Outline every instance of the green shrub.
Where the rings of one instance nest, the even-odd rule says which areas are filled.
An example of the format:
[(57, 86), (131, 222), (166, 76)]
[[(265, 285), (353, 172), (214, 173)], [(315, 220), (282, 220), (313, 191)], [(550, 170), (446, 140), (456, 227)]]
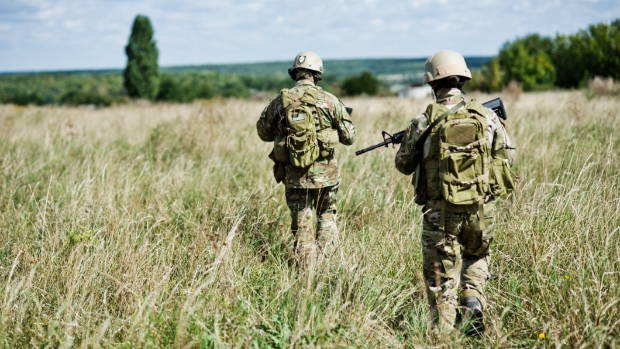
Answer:
[(43, 98), (38, 92), (18, 90), (11, 93), (9, 93), (2, 97), (0, 100), (3, 104), (12, 104), (24, 106), (29, 105), (41, 105), (45, 104), (45, 100)]
[(190, 102), (196, 99), (208, 99), (213, 97), (213, 92), (211, 87), (206, 78), (203, 74), (193, 74), (173, 75), (169, 74), (163, 76), (160, 85), (158, 94), (156, 99), (160, 101), (164, 101), (182, 103)]
[(246, 97), (249, 95), (249, 91), (241, 78), (235, 76), (231, 76), (231, 79), (227, 79), (222, 85), (222, 87), (220, 91), (220, 95), (226, 98), (237, 98)]
[(370, 95), (376, 95), (379, 90), (379, 82), (377, 78), (371, 73), (365, 70), (361, 75), (357, 76), (353, 76), (345, 79), (342, 85), (342, 90), (345, 95), (350, 96), (354, 96), (363, 94)]
[(74, 106), (81, 105), (110, 106), (114, 101), (111, 96), (90, 91), (75, 90), (71, 90), (63, 95), (59, 100), (59, 104), (64, 105), (72, 105)]

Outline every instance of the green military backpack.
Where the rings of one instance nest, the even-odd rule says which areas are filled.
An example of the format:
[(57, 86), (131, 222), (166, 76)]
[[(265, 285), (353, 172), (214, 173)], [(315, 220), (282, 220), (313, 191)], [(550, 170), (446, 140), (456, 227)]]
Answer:
[[(426, 112), (432, 124), (431, 145), (431, 151), (428, 158), (424, 161), (428, 195), (429, 199), (441, 197), (449, 203), (456, 205), (469, 205), (481, 202), (489, 193), (489, 170), (492, 159), (487, 130), (488, 126), (483, 105), (476, 101), (472, 101), (466, 104), (462, 102), (449, 111), (441, 104), (430, 105)], [(463, 104), (465, 108), (458, 110)]]
[(484, 109), (478, 101), (472, 101), (466, 104), (465, 108), (448, 115), (437, 131), (439, 138), (439, 176), (441, 180), (441, 186), (442, 196), (449, 202), (456, 205), (467, 205), (480, 202), (489, 192), (489, 168), (492, 160), (488, 136), (488, 126)]
[(281, 90), (281, 97), (284, 109), (287, 133), (286, 143), (289, 155), (289, 161), (292, 166), (299, 168), (306, 168), (313, 164), (318, 158), (320, 154), (320, 150), (318, 145), (316, 127), (315, 121), (318, 117), (316, 105), (318, 94), (318, 89), (311, 87), (306, 90), (301, 98), (296, 100), (292, 97), (288, 89)]

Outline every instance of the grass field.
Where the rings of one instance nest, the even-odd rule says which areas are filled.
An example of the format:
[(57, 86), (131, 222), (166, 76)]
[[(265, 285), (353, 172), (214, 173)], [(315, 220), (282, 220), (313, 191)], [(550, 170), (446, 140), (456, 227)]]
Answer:
[[(270, 144), (260, 142), (253, 125), (267, 100), (216, 100), (185, 105), (136, 103), (102, 109), (0, 106), (1, 201), (0, 218), (0, 346), (6, 348), (32, 347), (308, 348), (414, 348), (438, 346), (426, 335), (428, 314), (421, 273), (420, 214), (408, 179), (393, 168), (394, 149), (380, 149), (356, 158), (353, 151), (380, 141), (380, 130), (399, 131), (428, 101), (363, 98), (344, 100), (355, 109), (353, 116), (359, 132), (355, 146), (338, 148), (342, 172), (339, 206), (340, 246), (335, 256), (322, 262), (310, 283), (289, 266), (291, 251), (290, 222), (282, 188), (271, 177)], [(521, 178), (516, 195), (501, 202), (492, 261), (486, 334), (480, 338), (451, 338), (446, 347), (620, 348), (620, 164), (619, 160), (620, 100), (610, 97), (587, 99), (582, 92), (548, 92), (505, 99), (509, 116), (507, 128), (518, 148), (515, 170)], [(482, 101), (496, 96), (472, 95)]]

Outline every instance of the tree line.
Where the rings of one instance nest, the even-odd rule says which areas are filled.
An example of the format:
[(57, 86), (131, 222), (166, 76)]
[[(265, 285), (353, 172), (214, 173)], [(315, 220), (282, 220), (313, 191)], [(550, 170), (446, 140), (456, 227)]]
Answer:
[[(141, 98), (157, 101), (184, 103), (198, 99), (223, 98), (243, 98), (259, 92), (277, 93), (280, 89), (291, 87), (291, 80), (284, 72), (280, 75), (224, 74), (212, 71), (162, 73), (158, 65), (159, 52), (154, 37), (154, 31), (148, 16), (137, 15), (133, 23), (131, 33), (126, 48), (127, 64), (121, 75), (113, 72), (102, 74), (49, 73), (0, 76), (0, 103), (27, 104), (93, 105), (106, 106), (127, 101), (132, 98)], [(468, 84), (468, 89), (489, 92), (499, 91), (512, 82), (517, 82), (526, 92), (556, 88), (582, 88), (594, 77), (610, 78), (620, 81), (620, 18), (610, 23), (595, 24), (574, 34), (549, 37), (533, 34), (507, 42), (502, 46), (497, 56), (492, 58), (480, 69), (476, 69), (485, 59), (478, 57), (472, 69), (474, 77)], [(338, 96), (373, 95), (390, 95), (389, 86), (367, 70), (358, 75), (342, 76), (327, 73), (320, 86)], [(385, 60), (370, 63), (377, 65), (390, 63), (407, 66), (411, 69), (422, 63), (415, 61)]]
[[(162, 73), (158, 65), (159, 52), (154, 37), (154, 29), (148, 17), (139, 14), (134, 20), (125, 52), (127, 56), (127, 64), (121, 75), (111, 72), (102, 74), (49, 73), (9, 75), (0, 76), (0, 103), (22, 105), (45, 105), (43, 104), (108, 106), (117, 103), (122, 103), (134, 98), (181, 103), (190, 102), (197, 99), (224, 98), (244, 98), (259, 92), (277, 93), (280, 89), (290, 87), (291, 81), (285, 71), (280, 75), (252, 75), (222, 74), (212, 71)], [(328, 74), (321, 85), (328, 91), (341, 95), (375, 94), (387, 90), (371, 72), (363, 72), (360, 76), (340, 77)]]
[(532, 34), (505, 43), (501, 48), (498, 55), (494, 57), (479, 71), (474, 73), (474, 79), (468, 84), (470, 89), (475, 89), (489, 92), (500, 91), (505, 86), (514, 81), (521, 85), (524, 91), (532, 91), (556, 88), (568, 89), (585, 87), (590, 80), (596, 77), (609, 78), (620, 81), (620, 18), (608, 23), (594, 24), (573, 34), (567, 35), (558, 34), (554, 37), (548, 37)]

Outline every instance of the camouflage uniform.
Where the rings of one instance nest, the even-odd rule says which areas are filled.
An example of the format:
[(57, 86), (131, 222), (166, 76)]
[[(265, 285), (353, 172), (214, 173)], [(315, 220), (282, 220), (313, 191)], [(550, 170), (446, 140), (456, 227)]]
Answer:
[[(316, 254), (317, 247), (322, 250), (333, 246), (338, 232), (336, 225), (336, 196), (340, 180), (338, 164), (335, 155), (326, 157), (319, 157), (309, 168), (300, 169), (288, 164), (285, 168), (285, 176), (286, 198), (292, 219), (291, 228), (295, 238), (295, 249), (302, 263), (308, 263)], [(319, 92), (316, 105), (319, 117), (323, 118), (324, 123), (331, 126), (337, 133), (339, 142), (345, 145), (352, 145), (356, 135), (356, 130), (344, 105), (338, 98), (317, 86)], [(266, 142), (274, 141), (276, 135), (286, 135), (285, 124), (281, 117), (283, 108), (280, 95), (265, 108), (256, 124), (259, 137)], [(315, 86), (310, 80), (302, 79), (289, 91), (293, 98), (300, 98), (308, 88)], [(318, 217), (316, 229), (314, 227), (314, 208)]]
[[(495, 223), (495, 210), (494, 199), (490, 194), (484, 202), (484, 229), (480, 229), (480, 219), (477, 205), (452, 205), (446, 202), (444, 231), (440, 230), (440, 222), (442, 199), (438, 198), (428, 200), (423, 208), (424, 218), (421, 242), (423, 251), (423, 271), (431, 314), (436, 331), (452, 331), (456, 322), (458, 300), (473, 296), (479, 299), (484, 309), (486, 305), (485, 288), (490, 275), (488, 270), (490, 247), (493, 240)], [(396, 168), (404, 174), (409, 175), (417, 171), (419, 164), (414, 161), (415, 154), (413, 147), (429, 124), (426, 114), (420, 114), (414, 118), (408, 128), (395, 160)], [(492, 155), (502, 157), (512, 164), (514, 157), (514, 148), (499, 118), (492, 110), (487, 108), (488, 133), (492, 149)], [(445, 90), (440, 91), (438, 102), (450, 108), (464, 99), (459, 89)], [(430, 150), (430, 135), (424, 142), (424, 157), (428, 157)]]

